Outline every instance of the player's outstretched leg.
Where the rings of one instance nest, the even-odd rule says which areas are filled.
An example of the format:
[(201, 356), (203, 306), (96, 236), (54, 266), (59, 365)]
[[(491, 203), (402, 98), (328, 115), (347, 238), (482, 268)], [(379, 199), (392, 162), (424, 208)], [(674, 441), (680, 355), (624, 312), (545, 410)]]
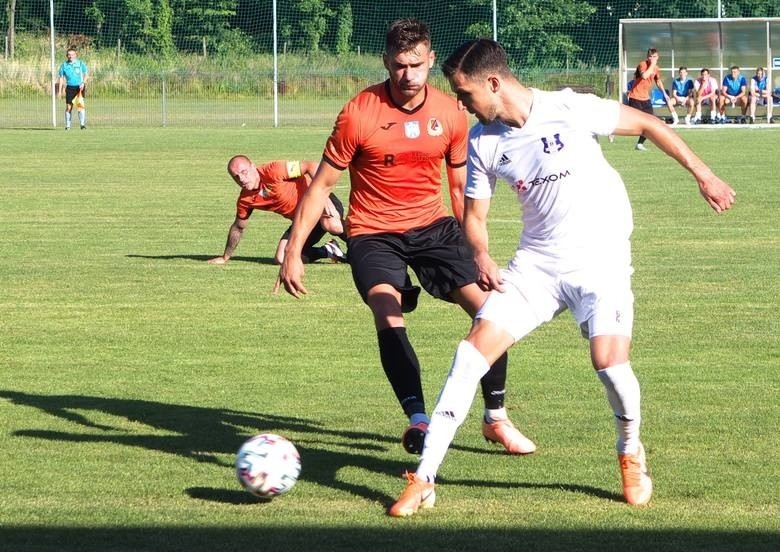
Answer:
[(419, 478), (414, 474), (406, 472), (407, 486), (398, 499), (388, 510), (388, 514), (393, 517), (407, 517), (416, 513), (420, 509), (425, 509), (432, 508), (435, 503), (435, 484)]
[(405, 450), (411, 454), (421, 454), (429, 421), (425, 411), (424, 400), (420, 375), (420, 366), (415, 352), (407, 336), (406, 327), (392, 327), (381, 330), (377, 333), (381, 362), (387, 378), (391, 385), (398, 401), (409, 419), (409, 425), (405, 430), (402, 436), (402, 444)]
[(640, 441), (637, 452), (633, 454), (628, 453), (618, 454), (618, 460), (620, 467), (624, 498), (630, 505), (641, 506), (648, 504), (652, 495), (653, 487), (647, 466), (644, 448)]
[(647, 504), (650, 500), (653, 488), (647, 467), (644, 448), (639, 438), (641, 418), (640, 411), (641, 396), (639, 383), (628, 361), (602, 369), (596, 372), (607, 393), (607, 397), (614, 414), (617, 433), (617, 447), (624, 497), (629, 504), (640, 506)]

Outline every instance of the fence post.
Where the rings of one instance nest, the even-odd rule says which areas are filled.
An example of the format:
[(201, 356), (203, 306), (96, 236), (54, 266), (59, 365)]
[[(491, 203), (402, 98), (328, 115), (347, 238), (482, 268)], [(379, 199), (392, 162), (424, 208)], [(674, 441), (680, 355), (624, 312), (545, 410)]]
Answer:
[(162, 89), (162, 127), (167, 127), (167, 116), (166, 93), (166, 78), (164, 70), (161, 75)]

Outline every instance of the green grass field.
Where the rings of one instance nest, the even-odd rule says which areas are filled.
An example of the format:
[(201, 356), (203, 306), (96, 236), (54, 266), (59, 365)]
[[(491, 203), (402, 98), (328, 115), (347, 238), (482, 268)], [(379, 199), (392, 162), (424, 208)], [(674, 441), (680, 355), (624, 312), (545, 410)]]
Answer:
[[(480, 439), (478, 399), (440, 471), (437, 507), (407, 520), (389, 519), (384, 511), (404, 487), (399, 475), (417, 464), (397, 442), (405, 422), (379, 365), (370, 313), (354, 291), (348, 266), (322, 263), (307, 266), (307, 298), (270, 294), (278, 270), (270, 261), (286, 221), (264, 213), (255, 214), (234, 259), (223, 268), (203, 262), (221, 252), (234, 211), (236, 188), (224, 171), (225, 160), (242, 151), (262, 161), (278, 158), (319, 158), (329, 129), (108, 129), (95, 126), (86, 131), (0, 130), (0, 222), (0, 483), (0, 549), (9, 551), (254, 550), (718, 550), (780, 550), (779, 361), (780, 190), (777, 180), (780, 129), (680, 130), (684, 137), (738, 192), (736, 208), (718, 217), (702, 201), (691, 177), (654, 147), (637, 154), (629, 137), (602, 146), (627, 183), (635, 214), (634, 250), (636, 313), (633, 364), (643, 388), (643, 436), (657, 492), (649, 508), (633, 509), (621, 501), (611, 413), (572, 318), (566, 313), (511, 350), (507, 405), (513, 418), (540, 448), (525, 459), (503, 455)], [(238, 487), (231, 463), (243, 439), (260, 432), (281, 433), (298, 445), (303, 461), (302, 479), (287, 496), (262, 504)], [(469, 321), (456, 307), (425, 297), (407, 322), (421, 362), (430, 409)], [(492, 205), (492, 251), (503, 263), (514, 250), (519, 232), (516, 203), (503, 187)], [(349, 188), (344, 178), (335, 192), (345, 201)]]

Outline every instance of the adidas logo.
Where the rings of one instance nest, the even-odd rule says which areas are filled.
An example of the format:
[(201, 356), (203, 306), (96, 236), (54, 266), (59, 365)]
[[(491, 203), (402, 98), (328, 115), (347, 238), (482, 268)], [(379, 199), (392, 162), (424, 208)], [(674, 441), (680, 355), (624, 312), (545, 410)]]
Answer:
[(511, 160), (506, 154), (502, 154), (501, 158), (499, 160), (499, 166), (503, 166), (510, 163), (512, 161)]
[(437, 411), (433, 414), (438, 415), (444, 417), (451, 421), (455, 421), (455, 415), (453, 411)]

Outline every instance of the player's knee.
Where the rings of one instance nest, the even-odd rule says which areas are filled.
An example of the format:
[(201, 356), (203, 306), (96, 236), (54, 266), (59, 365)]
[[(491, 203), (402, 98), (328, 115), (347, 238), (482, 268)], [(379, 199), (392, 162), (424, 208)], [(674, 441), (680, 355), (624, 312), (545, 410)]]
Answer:
[(333, 217), (323, 219), (323, 229), (324, 229), (331, 234), (336, 235), (343, 234), (344, 230), (343, 223), (340, 218)]
[(620, 348), (611, 348), (604, 351), (592, 351), (591, 358), (594, 369), (600, 370), (626, 362), (629, 360), (628, 355), (628, 351)]

